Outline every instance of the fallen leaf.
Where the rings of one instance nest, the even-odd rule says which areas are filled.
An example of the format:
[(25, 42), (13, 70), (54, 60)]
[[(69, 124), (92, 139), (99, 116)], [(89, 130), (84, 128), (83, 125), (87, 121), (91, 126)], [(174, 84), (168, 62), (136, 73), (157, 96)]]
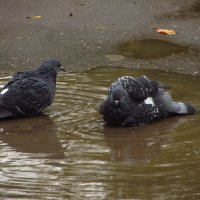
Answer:
[(38, 19), (42, 18), (42, 16), (29, 16), (26, 18)]
[(173, 35), (177, 34), (174, 30), (162, 29), (156, 29), (156, 32), (162, 34), (169, 35)]

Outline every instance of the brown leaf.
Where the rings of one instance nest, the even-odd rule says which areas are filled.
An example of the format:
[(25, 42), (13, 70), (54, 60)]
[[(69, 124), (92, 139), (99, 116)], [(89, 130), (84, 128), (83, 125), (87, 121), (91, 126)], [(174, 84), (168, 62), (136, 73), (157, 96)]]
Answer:
[(177, 34), (174, 30), (162, 29), (156, 29), (156, 32), (162, 34), (169, 35), (173, 35)]

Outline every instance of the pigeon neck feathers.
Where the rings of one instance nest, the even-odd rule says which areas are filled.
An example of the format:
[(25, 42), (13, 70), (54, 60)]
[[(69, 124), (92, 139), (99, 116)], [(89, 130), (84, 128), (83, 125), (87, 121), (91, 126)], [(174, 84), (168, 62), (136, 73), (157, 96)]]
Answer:
[(112, 125), (117, 125), (122, 123), (130, 114), (132, 106), (132, 102), (128, 95), (128, 93), (121, 87), (117, 87), (115, 88), (109, 92), (109, 94), (107, 98), (104, 102), (101, 107), (101, 111), (104, 115), (104, 120), (108, 122)]
[(61, 66), (61, 65), (60, 61), (56, 60), (49, 60), (45, 62), (38, 68), (38, 71), (42, 76), (44, 79), (49, 80), (54, 80), (52, 81), (56, 82), (56, 78), (59, 71), (65, 71)]
[(49, 69), (45, 66), (42, 65), (38, 70), (40, 74), (44, 79), (48, 81), (49, 80), (53, 80), (53, 82), (56, 82), (57, 72), (53, 69)]
[(119, 106), (124, 104), (125, 103), (129, 103), (130, 101), (130, 99), (127, 92), (124, 88), (120, 87), (118, 87), (114, 88), (111, 92), (110, 90), (110, 94), (109, 96), (110, 100), (115, 106)]

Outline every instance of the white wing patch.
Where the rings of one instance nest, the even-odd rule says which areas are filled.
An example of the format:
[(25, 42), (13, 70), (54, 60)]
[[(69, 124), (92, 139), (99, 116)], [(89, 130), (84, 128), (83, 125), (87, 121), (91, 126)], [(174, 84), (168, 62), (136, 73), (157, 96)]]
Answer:
[(8, 90), (8, 88), (4, 88), (6, 89), (2, 90), (0, 94), (5, 94)]
[(155, 104), (152, 97), (149, 97), (145, 99), (144, 102), (146, 104), (151, 104), (153, 107)]
[(187, 114), (188, 112), (187, 108), (185, 104), (181, 102), (178, 102), (178, 103), (180, 107), (180, 109), (177, 113), (183, 114)]

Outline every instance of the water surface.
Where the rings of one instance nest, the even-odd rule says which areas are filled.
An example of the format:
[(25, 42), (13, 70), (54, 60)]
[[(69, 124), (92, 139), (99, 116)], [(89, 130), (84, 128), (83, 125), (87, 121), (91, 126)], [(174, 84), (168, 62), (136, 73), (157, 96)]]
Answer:
[[(100, 67), (77, 73), (62, 73), (58, 78), (56, 98), (52, 106), (46, 110), (45, 115), (24, 119), (0, 121), (0, 195), (2, 199), (110, 199), (200, 199), (200, 175), (200, 131), (199, 114), (185, 117), (172, 117), (144, 127), (120, 128), (105, 127), (101, 117), (98, 112), (99, 104), (106, 95), (109, 84), (116, 78), (123, 75), (129, 75), (136, 76), (144, 74), (152, 79), (157, 79), (172, 86), (171, 93), (176, 100), (190, 101), (200, 108), (200, 93), (199, 88), (200, 82), (199, 77), (182, 75), (152, 70), (134, 70), (123, 68)], [(9, 79), (9, 74), (0, 78), (0, 85)]]
[(172, 55), (177, 54), (181, 52), (186, 52), (190, 49), (188, 47), (179, 45), (168, 41), (156, 39), (145, 39), (143, 40), (135, 40), (137, 41), (131, 40), (129, 41), (124, 43), (119, 46), (119, 50), (122, 54), (123, 55), (127, 57), (132, 57), (138, 59), (146, 59), (146, 60), (163, 58)]

